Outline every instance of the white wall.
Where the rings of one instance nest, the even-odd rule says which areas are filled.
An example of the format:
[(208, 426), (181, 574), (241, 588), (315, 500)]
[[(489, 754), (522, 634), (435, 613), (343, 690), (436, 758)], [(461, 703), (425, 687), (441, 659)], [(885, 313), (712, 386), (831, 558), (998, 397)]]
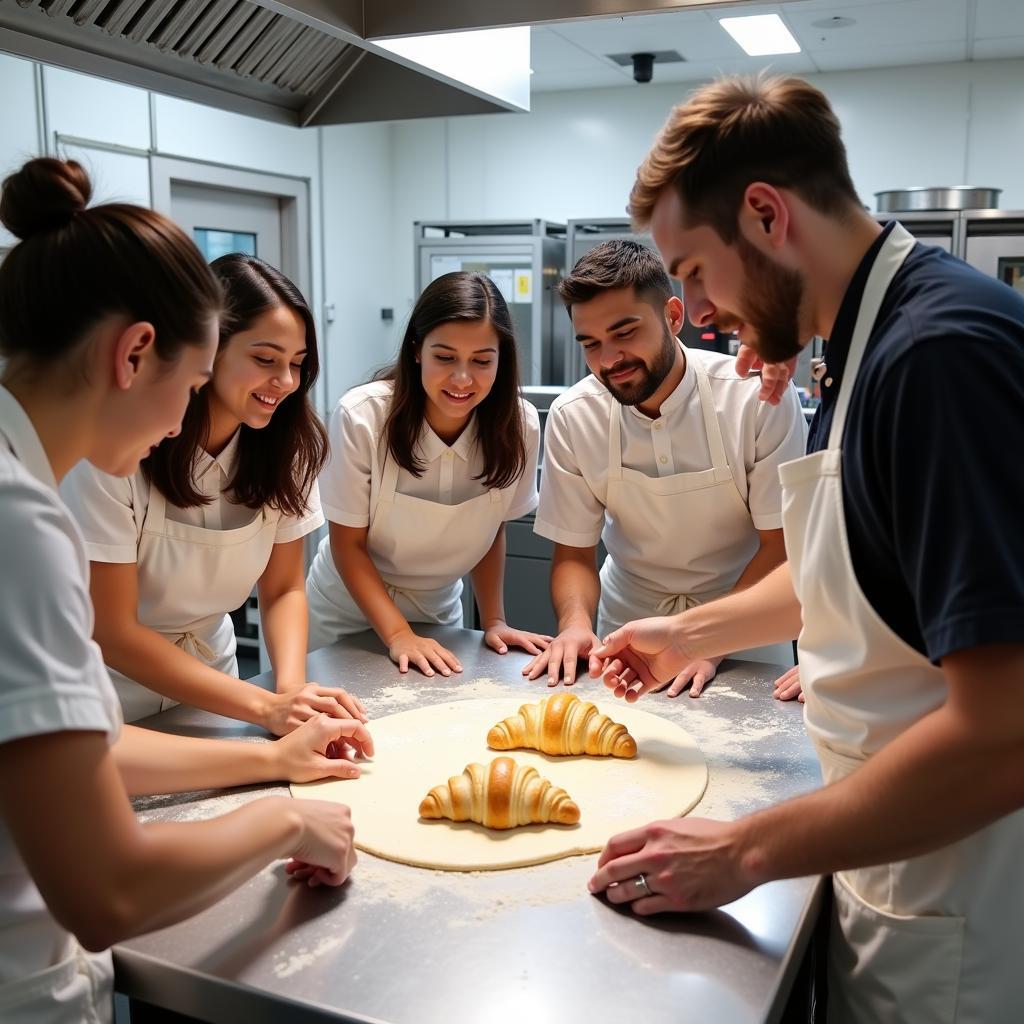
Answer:
[[(0, 54), (0, 94), (21, 99), (0, 110), (0, 175), (9, 174), (29, 158), (46, 150), (74, 157), (90, 170), (96, 202), (119, 200), (151, 205), (149, 154), (179, 157), (302, 179), (310, 184), (311, 304), (319, 325), (324, 367), (319, 399), (324, 408), (391, 355), (394, 327), (381, 322), (380, 309), (395, 305), (389, 272), (393, 254), (391, 228), (391, 126), (387, 124), (302, 130), (209, 108), (135, 88)], [(322, 314), (326, 303), (335, 306), (335, 320), (328, 324)], [(0, 248), (16, 241), (0, 229)], [(322, 195), (322, 181), (328, 182), (327, 196)]]
[[(673, 104), (685, 98), (688, 86), (630, 86), (624, 88), (536, 94), (529, 115), (490, 115), (398, 124), (393, 127), (396, 176), (393, 230), (396, 284), (401, 290), (399, 304), (407, 311), (414, 296), (411, 226), (415, 219), (445, 217), (475, 219), (543, 217), (557, 222), (580, 217), (622, 217), (636, 169)], [(1024, 109), (1019, 100), (1024, 74), (1024, 60), (916, 66), (808, 76), (829, 96), (842, 122), (854, 181), (863, 200), (874, 208), (874, 191), (917, 185), (971, 184), (1002, 188), (1001, 208), (1024, 209)]]
[(323, 128), (323, 206), (325, 285), (325, 302), (333, 308), (334, 321), (325, 327), (330, 354), (327, 394), (329, 406), (349, 387), (362, 382), (391, 357), (401, 323), (400, 311), (395, 311), (395, 321), (382, 321), (381, 310), (395, 306), (395, 289), (392, 271), (395, 249), (392, 236), (393, 179), (392, 133), (389, 125), (365, 124)]

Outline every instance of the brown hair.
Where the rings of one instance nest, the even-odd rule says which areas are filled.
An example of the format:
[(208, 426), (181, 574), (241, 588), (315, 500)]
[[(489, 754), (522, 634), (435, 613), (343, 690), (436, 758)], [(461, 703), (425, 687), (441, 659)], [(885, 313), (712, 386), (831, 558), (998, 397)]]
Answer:
[(414, 454), (425, 417), (426, 396), (416, 358), (427, 335), (442, 324), (455, 321), (486, 321), (494, 328), (499, 344), (497, 373), (491, 391), (475, 409), (478, 440), (485, 464), (480, 478), (489, 489), (509, 486), (523, 474), (526, 464), (525, 428), (519, 400), (519, 380), (514, 331), (506, 302), (491, 279), (480, 273), (454, 272), (439, 277), (425, 288), (413, 308), (397, 360), (374, 379), (394, 381), (394, 390), (384, 430), (389, 451), (399, 466), (419, 477), (425, 468)]
[(86, 170), (76, 162), (37, 157), (4, 180), (0, 208), (0, 222), (20, 240), (0, 266), (0, 352), (7, 357), (25, 361), (38, 368), (52, 368), (72, 354), (85, 335), (103, 319), (114, 314), (154, 325), (156, 353), (166, 362), (175, 361), (184, 345), (204, 345), (207, 323), (222, 312), (223, 298), (220, 286), (195, 245), (177, 225), (159, 213), (135, 205), (111, 203), (88, 208), (93, 189)]
[[(296, 312), (305, 324), (306, 353), (301, 366), (299, 387), (280, 402), (266, 427), (256, 430), (242, 423), (240, 430), (237, 468), (227, 487), (235, 501), (252, 508), (270, 507), (297, 517), (307, 510), (309, 492), (328, 455), (327, 435), (308, 397), (320, 370), (315, 326), (311, 310), (296, 286), (279, 271), (256, 257), (235, 253), (219, 257), (210, 265), (226, 291), (228, 310), (221, 322), (218, 351), (222, 352), (231, 337), (248, 329), (260, 315), (282, 304)], [(194, 479), (196, 456), (208, 438), (210, 426), (209, 399), (205, 388), (190, 401), (179, 434), (162, 442), (142, 464), (143, 473), (175, 505), (185, 509), (210, 502), (200, 491)]]
[(824, 94), (801, 78), (761, 75), (754, 77), (728, 77), (701, 87), (684, 103), (674, 108), (638, 171), (628, 208), (636, 226), (648, 226), (656, 200), (667, 186), (675, 187), (681, 198), (687, 225), (710, 224), (727, 244), (735, 241), (738, 233), (738, 210), (747, 185), (758, 181), (794, 191), (816, 211), (842, 218), (858, 200), (850, 175), (838, 120)]
[(569, 275), (559, 283), (558, 292), (567, 310), (571, 311), (572, 305), (589, 301), (599, 294), (610, 290), (632, 288), (638, 297), (653, 304), (660, 310), (673, 294), (670, 281), (660, 256), (642, 243), (632, 240), (608, 240), (589, 249), (577, 262)]

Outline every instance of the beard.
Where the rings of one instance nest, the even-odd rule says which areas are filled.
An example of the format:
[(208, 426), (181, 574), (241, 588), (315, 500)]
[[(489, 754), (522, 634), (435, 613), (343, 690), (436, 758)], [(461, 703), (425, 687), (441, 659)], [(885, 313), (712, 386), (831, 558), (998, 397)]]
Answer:
[(746, 314), (743, 318), (731, 313), (721, 311), (714, 324), (721, 331), (731, 331), (744, 322), (752, 328), (756, 336), (749, 344), (766, 363), (783, 363), (798, 355), (805, 345), (800, 336), (800, 314), (804, 299), (804, 279), (799, 273), (779, 265), (764, 255), (751, 243), (741, 235), (736, 244), (744, 269), (745, 282), (744, 305)]
[(616, 367), (617, 371), (634, 368), (638, 371), (635, 379), (627, 384), (614, 384), (609, 378), (608, 371), (601, 369), (599, 376), (615, 400), (625, 406), (635, 406), (644, 403), (657, 391), (670, 372), (675, 362), (679, 342), (665, 325), (662, 345), (656, 357), (650, 366), (641, 360), (621, 363)]

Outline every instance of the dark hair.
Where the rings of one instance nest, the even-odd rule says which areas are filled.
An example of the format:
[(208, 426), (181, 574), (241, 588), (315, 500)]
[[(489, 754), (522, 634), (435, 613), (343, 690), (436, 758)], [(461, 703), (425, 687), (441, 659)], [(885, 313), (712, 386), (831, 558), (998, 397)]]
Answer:
[[(225, 288), (228, 307), (221, 324), (218, 355), (233, 336), (248, 329), (259, 316), (283, 304), (299, 315), (305, 324), (306, 346), (298, 388), (280, 402), (266, 427), (256, 430), (242, 423), (240, 429), (237, 470), (227, 486), (235, 502), (254, 508), (269, 506), (289, 515), (300, 516), (306, 511), (309, 492), (327, 457), (328, 447), (326, 433), (308, 396), (320, 370), (315, 327), (311, 310), (295, 285), (276, 269), (256, 257), (235, 253), (219, 257), (210, 266)], [(208, 503), (210, 499), (200, 493), (194, 478), (196, 457), (208, 438), (210, 426), (209, 399), (206, 387), (190, 400), (179, 435), (164, 440), (142, 464), (144, 474), (175, 506), (186, 508)]]
[(660, 309), (673, 294), (670, 281), (660, 255), (641, 243), (631, 239), (605, 241), (588, 250), (577, 262), (569, 275), (559, 283), (558, 292), (567, 310), (574, 304), (587, 302), (602, 292), (616, 289), (633, 288), (637, 296)]
[(124, 315), (133, 321), (153, 324), (156, 351), (162, 360), (174, 362), (185, 345), (204, 345), (208, 323), (222, 312), (222, 290), (196, 246), (179, 227), (160, 213), (130, 204), (109, 204), (87, 207), (93, 193), (90, 178), (80, 163), (37, 157), (3, 181), (0, 221), (19, 240), (0, 266), (0, 353), (8, 357), (23, 357), (38, 367), (51, 367), (67, 357), (89, 331), (107, 316)]
[(674, 108), (640, 168), (630, 196), (629, 211), (637, 227), (649, 225), (654, 205), (665, 187), (671, 186), (679, 192), (688, 226), (709, 224), (727, 244), (736, 241), (739, 206), (747, 186), (756, 181), (792, 190), (818, 211), (842, 219), (860, 202), (850, 176), (838, 120), (824, 94), (801, 78), (761, 75), (754, 77), (728, 77), (701, 87), (684, 103)]
[(480, 273), (454, 272), (439, 277), (425, 288), (413, 308), (397, 359), (374, 379), (394, 381), (394, 390), (384, 429), (389, 451), (399, 466), (419, 477), (425, 468), (414, 454), (425, 417), (426, 396), (416, 358), (427, 335), (442, 324), (457, 321), (486, 321), (494, 328), (499, 344), (497, 373), (491, 391), (476, 408), (477, 438), (483, 455), (484, 469), (480, 477), (488, 488), (504, 488), (517, 480), (526, 467), (525, 429), (519, 398), (519, 378), (514, 331), (506, 301), (490, 278)]

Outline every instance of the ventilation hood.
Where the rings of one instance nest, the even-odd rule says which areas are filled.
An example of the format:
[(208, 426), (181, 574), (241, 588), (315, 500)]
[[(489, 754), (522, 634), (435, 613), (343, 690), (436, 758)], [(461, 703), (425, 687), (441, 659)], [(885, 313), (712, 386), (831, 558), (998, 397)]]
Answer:
[[(412, 59), (413, 48), (400, 45), (401, 37), (433, 33), (453, 33), (717, 5), (711, 0), (380, 0), (103, 0), (0, 0), (0, 51), (266, 119), (300, 126), (528, 110), (528, 49), (519, 89), (496, 91), (460, 75), (457, 57), (442, 63)], [(468, 37), (462, 40), (465, 56), (477, 47)]]

